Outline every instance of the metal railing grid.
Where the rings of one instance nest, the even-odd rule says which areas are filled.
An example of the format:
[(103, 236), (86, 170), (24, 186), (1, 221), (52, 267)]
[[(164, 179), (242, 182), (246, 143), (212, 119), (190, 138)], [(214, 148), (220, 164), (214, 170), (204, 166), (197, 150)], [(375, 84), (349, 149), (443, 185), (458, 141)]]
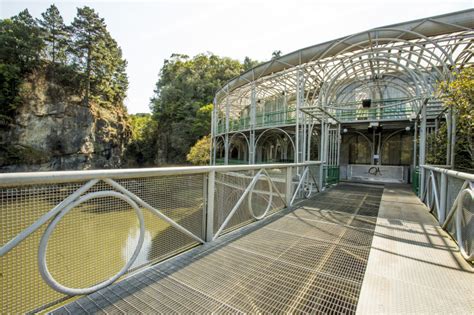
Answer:
[(309, 175), (292, 177), (293, 171), (298, 168), (301, 174), (309, 174), (309, 167), (319, 169), (319, 162), (310, 162), (302, 164), (280, 164), (229, 166), (182, 167), (151, 169), (0, 174), (0, 211), (2, 228), (0, 253), (1, 267), (1, 313), (20, 313), (43, 309), (72, 295), (89, 293), (112, 283), (125, 274), (179, 253), (199, 244), (216, 238), (242, 226), (261, 219), (286, 207), (296, 200), (305, 196), (305, 191), (316, 192), (310, 184)]
[[(37, 255), (40, 239), (46, 227), (44, 225), (25, 240), (5, 255), (0, 258), (1, 288), (0, 313), (20, 313), (31, 310), (41, 305), (58, 299), (65, 296), (49, 287), (41, 278), (38, 268), (38, 260)], [(8, 187), (0, 189), (1, 242), (2, 245), (32, 224), (57, 203), (64, 199), (80, 187), (82, 183), (72, 184), (44, 185), (33, 185), (21, 187)]]
[[(140, 234), (139, 222), (135, 213), (128, 203), (111, 195), (88, 200), (76, 206), (62, 218), (52, 232), (47, 243), (46, 261), (49, 271), (54, 279), (66, 287), (79, 288), (90, 287), (106, 280), (118, 273), (123, 266), (131, 257), (137, 245)], [(32, 310), (56, 301), (67, 296), (50, 288), (42, 279), (38, 267), (38, 247), (46, 225), (39, 229), (1, 258), (2, 287), (1, 294), (1, 313), (19, 313)], [(204, 217), (203, 206), (205, 182), (203, 174), (144, 178), (117, 180), (119, 184), (199, 237), (204, 235)], [(70, 184), (55, 184), (0, 188), (1, 196), (0, 205), (2, 220), (2, 244), (6, 243), (82, 186), (82, 182)], [(130, 267), (130, 272), (154, 261), (158, 261), (187, 249), (199, 243), (155, 215), (145, 208), (140, 206), (143, 213), (145, 225), (144, 243), (137, 258)], [(110, 191), (112, 187), (103, 181), (97, 183), (89, 189), (87, 193)]]

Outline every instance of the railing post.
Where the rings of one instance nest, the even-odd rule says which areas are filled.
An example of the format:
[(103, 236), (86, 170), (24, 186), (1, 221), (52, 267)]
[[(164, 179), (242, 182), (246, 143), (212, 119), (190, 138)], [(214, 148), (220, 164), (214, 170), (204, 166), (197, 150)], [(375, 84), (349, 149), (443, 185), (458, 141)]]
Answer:
[(290, 208), (291, 206), (291, 200), (293, 193), (293, 185), (292, 180), (293, 178), (292, 167), (287, 167), (286, 170), (286, 204), (287, 208)]
[(420, 176), (421, 177), (420, 184), (420, 190), (422, 195), (425, 190), (425, 182), (426, 172), (424, 167), (421, 166), (425, 164), (426, 154), (426, 137), (427, 129), (426, 131), (427, 117), (426, 118), (427, 114), (426, 104), (428, 100), (426, 98), (422, 105), (421, 114), (422, 116), (420, 132), (419, 147), (419, 154)]
[(207, 198), (206, 207), (204, 210), (206, 213), (206, 230), (205, 241), (208, 242), (212, 241), (214, 236), (214, 202), (215, 188), (216, 190), (215, 183), (215, 171), (211, 170), (208, 174)]
[(440, 197), (439, 206), (440, 206), (439, 213), (439, 217), (438, 219), (440, 223), (440, 225), (443, 225), (446, 216), (447, 198), (447, 176), (445, 173), (441, 173), (440, 193)]

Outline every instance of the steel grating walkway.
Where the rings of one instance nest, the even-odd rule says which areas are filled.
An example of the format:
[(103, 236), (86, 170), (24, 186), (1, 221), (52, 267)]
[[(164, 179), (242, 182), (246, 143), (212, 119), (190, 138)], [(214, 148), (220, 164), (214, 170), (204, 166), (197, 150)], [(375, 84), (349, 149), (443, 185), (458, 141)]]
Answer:
[(366, 269), (383, 188), (342, 184), (300, 204), (298, 208), (290, 212), (285, 211), (258, 223), (222, 237), (212, 244), (206, 244), (162, 263), (149, 268), (109, 287), (79, 299), (54, 311), (55, 314), (102, 313), (251, 313), (355, 313)]

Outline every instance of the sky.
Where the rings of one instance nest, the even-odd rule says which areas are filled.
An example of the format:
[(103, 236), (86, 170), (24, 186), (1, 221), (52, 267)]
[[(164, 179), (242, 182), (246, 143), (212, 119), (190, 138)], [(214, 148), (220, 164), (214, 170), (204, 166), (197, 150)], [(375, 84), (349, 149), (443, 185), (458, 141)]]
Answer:
[(94, 8), (105, 21), (109, 31), (119, 44), (128, 63), (127, 71), (130, 83), (127, 97), (125, 103), (130, 113), (139, 113), (150, 112), (149, 105), (163, 62), (174, 53), (179, 53), (194, 56), (200, 53), (211, 52), (220, 56), (226, 56), (242, 61), (247, 56), (260, 61), (267, 61), (274, 50), (280, 50), (284, 54), (309, 46), (376, 27), (467, 9), (474, 7), (474, 0), (396, 0), (392, 1), (374, 0), (343, 1), (339, 0), (272, 0), (188, 0), (88, 1), (0, 0), (0, 18), (10, 17), (27, 7), (32, 15), (37, 18), (53, 3), (58, 7), (67, 24), (71, 22), (76, 13), (76, 8), (86, 5)]

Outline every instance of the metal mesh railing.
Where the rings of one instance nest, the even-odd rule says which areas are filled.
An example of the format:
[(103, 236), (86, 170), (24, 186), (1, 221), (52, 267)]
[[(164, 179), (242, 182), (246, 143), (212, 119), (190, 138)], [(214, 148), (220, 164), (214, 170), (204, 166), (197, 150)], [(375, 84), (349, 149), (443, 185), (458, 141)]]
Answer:
[[(86, 288), (102, 282), (117, 274), (126, 262), (130, 260), (137, 245), (140, 234), (139, 221), (131, 206), (123, 200), (110, 196), (91, 199), (75, 207), (62, 218), (54, 229), (47, 243), (46, 261), (50, 273), (57, 282), (69, 288)], [(66, 295), (53, 289), (44, 282), (38, 269), (38, 246), (46, 226), (44, 225), (5, 255), (1, 257), (1, 313), (20, 313), (37, 309), (66, 297)], [(117, 180), (125, 188), (201, 238), (204, 232), (203, 220), (204, 174), (186, 176), (158, 177)], [(0, 188), (0, 208), (2, 227), (2, 245), (13, 238), (81, 187), (84, 182), (68, 184), (55, 184)], [(137, 258), (128, 270), (134, 270), (151, 262), (160, 260), (199, 243), (146, 209), (142, 207), (145, 225), (144, 242)], [(101, 192), (111, 190), (111, 186), (104, 182), (99, 182), (90, 188), (87, 193)]]
[[(265, 174), (261, 173), (258, 176), (258, 170), (235, 172), (216, 173), (216, 180), (215, 206), (214, 219), (214, 231), (216, 234), (225, 222), (226, 224), (221, 233), (225, 233), (261, 218), (282, 209), (286, 206), (285, 202), (286, 194), (286, 168), (279, 168), (275, 169), (266, 169)], [(248, 192), (240, 202), (239, 201), (249, 186), (251, 186)], [(253, 184), (252, 181), (257, 175), (258, 178)], [(238, 207), (234, 209), (237, 203), (239, 203)], [(231, 215), (233, 209), (234, 213)]]
[(421, 200), (425, 203), (444, 229), (446, 229), (457, 243), (464, 258), (469, 261), (474, 261), (474, 175), (426, 165), (421, 166), (423, 171), (420, 178), (422, 182)]
[(74, 295), (91, 293), (112, 283), (127, 273), (174, 255), (244, 225), (263, 218), (288, 206), (307, 185), (301, 178), (291, 178), (292, 170), (297, 168), (302, 172), (311, 167), (319, 168), (319, 161), (302, 164), (284, 164), (128, 170), (62, 172), (8, 174), (0, 174), (0, 216), (2, 228), (0, 254), (0, 313), (20, 313), (42, 310)]

